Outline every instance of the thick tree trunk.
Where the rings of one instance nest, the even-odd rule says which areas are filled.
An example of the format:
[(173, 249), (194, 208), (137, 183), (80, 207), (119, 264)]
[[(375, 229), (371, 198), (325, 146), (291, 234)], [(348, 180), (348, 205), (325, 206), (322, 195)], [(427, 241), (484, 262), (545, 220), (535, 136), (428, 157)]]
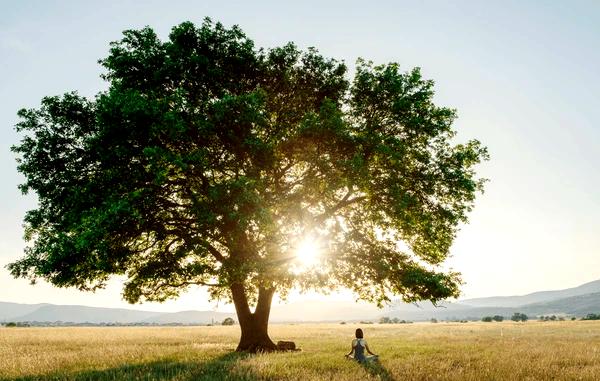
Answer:
[(254, 313), (251, 312), (245, 292), (243, 284), (233, 284), (231, 287), (232, 296), (241, 330), (241, 336), (240, 341), (236, 350), (255, 353), (260, 352), (276, 350), (276, 346), (270, 338), (268, 334), (268, 323), (272, 299), (274, 292), (274, 288), (259, 288), (258, 301)]

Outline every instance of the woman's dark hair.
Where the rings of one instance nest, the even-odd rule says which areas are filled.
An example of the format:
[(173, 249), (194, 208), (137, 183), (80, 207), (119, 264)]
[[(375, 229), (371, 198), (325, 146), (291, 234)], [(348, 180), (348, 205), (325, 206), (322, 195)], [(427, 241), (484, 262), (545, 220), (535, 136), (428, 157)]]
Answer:
[(359, 329), (356, 329), (355, 335), (357, 339), (362, 339), (363, 337), (363, 333), (362, 329), (358, 328)]

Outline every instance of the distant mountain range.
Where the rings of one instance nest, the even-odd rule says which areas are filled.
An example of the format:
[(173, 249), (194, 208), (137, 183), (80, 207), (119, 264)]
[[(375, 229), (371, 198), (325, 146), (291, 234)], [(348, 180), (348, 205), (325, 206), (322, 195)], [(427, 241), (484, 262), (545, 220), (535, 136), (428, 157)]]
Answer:
[(207, 324), (217, 322), (221, 322), (227, 317), (235, 318), (236, 314), (210, 311), (185, 311), (173, 313), (166, 313), (123, 309), (94, 307), (71, 305), (33, 304), (34, 305), (0, 302), (0, 321), (25, 322), (53, 322), (74, 323), (78, 324), (85, 323), (98, 324), (102, 323), (125, 324), (141, 323), (152, 324)]
[(577, 287), (567, 289), (550, 291), (542, 291), (520, 296), (508, 296), (467, 299), (454, 303), (446, 302), (437, 307), (432, 306), (431, 303), (423, 303), (419, 306), (400, 304), (391, 308), (387, 316), (416, 321), (434, 318), (444, 320), (467, 319), (478, 319), (484, 316), (502, 315), (509, 318), (514, 312), (520, 312), (531, 316), (554, 315), (584, 316), (589, 313), (600, 313), (600, 279)]
[(576, 287), (562, 290), (536, 292), (521, 296), (509, 296), (468, 299), (461, 301), (462, 304), (479, 307), (515, 307), (535, 303), (546, 302), (555, 300), (600, 292), (600, 280), (596, 280)]
[[(530, 316), (551, 315), (583, 316), (589, 313), (600, 313), (600, 279), (577, 287), (562, 290), (537, 292), (520, 296), (509, 296), (467, 299), (456, 302), (445, 302), (436, 307), (430, 303), (408, 304), (399, 302), (380, 310), (372, 305), (360, 302), (330, 301), (305, 301), (274, 305), (271, 314), (271, 322), (297, 322), (378, 320), (382, 316), (414, 321), (428, 320), (434, 318), (441, 320), (470, 319), (479, 319), (484, 316), (502, 315), (509, 318), (514, 312), (524, 313)], [(185, 311), (173, 313), (166, 313), (123, 309), (65, 305), (41, 304), (24, 304), (0, 302), (0, 321), (27, 322), (62, 322), (98, 324), (102, 323), (117, 324), (201, 324), (218, 323), (228, 317), (236, 318), (235, 314), (210, 311)]]

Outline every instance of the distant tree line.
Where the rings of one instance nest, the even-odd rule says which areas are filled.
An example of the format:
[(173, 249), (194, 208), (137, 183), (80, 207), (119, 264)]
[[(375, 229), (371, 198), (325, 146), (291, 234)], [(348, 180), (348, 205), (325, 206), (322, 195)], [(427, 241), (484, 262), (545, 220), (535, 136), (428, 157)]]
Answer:
[(218, 323), (186, 323), (172, 322), (168, 323), (142, 322), (129, 323), (113, 322), (106, 323), (106, 322), (95, 323), (87, 322), (70, 322), (56, 321), (52, 322), (42, 321), (44, 322), (36, 321), (27, 321), (23, 322), (2, 322), (0, 325), (7, 327), (82, 327), (127, 327), (140, 326), (144, 327), (167, 326), (209, 326), (218, 325)]
[(528, 316), (526, 314), (518, 312), (516, 312), (512, 315), (511, 319), (512, 321), (519, 322), (525, 322), (528, 320)]
[(235, 320), (229, 316), (222, 321), (222, 325), (225, 326), (231, 326), (236, 324)]
[(502, 322), (504, 319), (504, 317), (500, 315), (495, 315), (493, 316), (486, 316), (481, 319), (484, 322), (491, 322), (493, 321), (498, 322)]
[(588, 314), (580, 320), (600, 320), (600, 314), (597, 314), (591, 313), (589, 314)]
[[(561, 316), (557, 317), (556, 315), (552, 315), (548, 316), (541, 315), (539, 318), (540, 321), (565, 321), (565, 317)], [(573, 317), (572, 316), (571, 320), (575, 320), (577, 318)]]
[[(516, 312), (511, 316), (511, 320), (517, 322), (524, 322), (528, 320), (529, 319), (527, 315), (523, 313), (517, 312)], [(495, 315), (493, 316), (484, 316), (481, 320), (481, 321), (486, 322), (502, 322), (504, 319), (504, 317), (500, 315)]]
[(383, 317), (379, 319), (379, 324), (408, 324), (413, 323), (412, 321), (402, 320), (396, 317), (395, 318)]
[(28, 327), (32, 326), (28, 323), (26, 322), (7, 322), (5, 323), (1, 323), (6, 327)]

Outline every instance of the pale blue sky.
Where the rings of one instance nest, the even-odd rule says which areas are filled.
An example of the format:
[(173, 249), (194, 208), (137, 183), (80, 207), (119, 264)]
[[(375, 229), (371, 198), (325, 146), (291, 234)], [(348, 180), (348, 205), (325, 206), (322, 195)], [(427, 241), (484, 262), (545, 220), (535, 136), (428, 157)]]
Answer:
[[(488, 146), (493, 160), (480, 167), (480, 173), (491, 180), (472, 213), (470, 225), (464, 227), (456, 240), (448, 265), (464, 274), (464, 297), (518, 294), (569, 287), (600, 278), (600, 151), (600, 49), (600, 1), (381, 1), (374, 4), (361, 1), (246, 2), (220, 1), (116, 1), (91, 2), (73, 1), (0, 1), (0, 266), (20, 256), (23, 248), (21, 221), (25, 211), (34, 206), (34, 199), (21, 196), (16, 187), (21, 180), (15, 169), (14, 157), (8, 148), (19, 140), (13, 128), (19, 107), (36, 107), (42, 97), (75, 90), (90, 97), (105, 88), (97, 60), (107, 55), (109, 42), (120, 38), (121, 30), (151, 25), (164, 39), (172, 26), (188, 19), (199, 24), (206, 15), (228, 26), (239, 24), (258, 46), (269, 47), (293, 41), (302, 47), (315, 46), (325, 55), (345, 60), (352, 67), (358, 56), (380, 63), (395, 61), (406, 69), (420, 65), (425, 76), (436, 81), (438, 104), (458, 108), (459, 139), (477, 138)], [(32, 287), (22, 280), (12, 280), (2, 268), (0, 272), (0, 301), (68, 303), (82, 303), (90, 305), (121, 306), (116, 283), (110, 290), (95, 295), (55, 289), (43, 285)], [(158, 309), (204, 308), (207, 304), (196, 293), (164, 306), (146, 306)]]

